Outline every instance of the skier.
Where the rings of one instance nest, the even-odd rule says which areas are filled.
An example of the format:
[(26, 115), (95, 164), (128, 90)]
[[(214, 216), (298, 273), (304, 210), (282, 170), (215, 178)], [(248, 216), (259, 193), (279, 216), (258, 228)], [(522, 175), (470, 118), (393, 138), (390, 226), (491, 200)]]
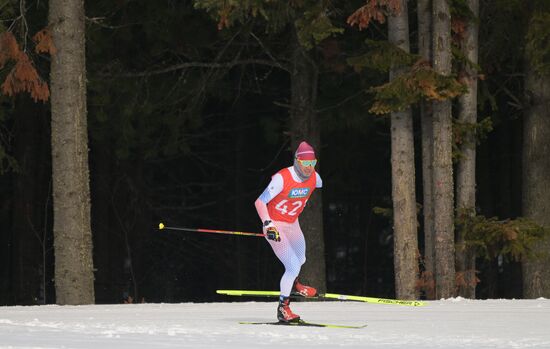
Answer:
[(303, 140), (299, 145), (295, 153), (293, 166), (285, 168), (273, 175), (271, 181), (265, 190), (255, 202), (255, 206), (263, 225), (263, 231), (275, 254), (285, 267), (285, 271), (280, 281), (280, 297), (277, 309), (277, 317), (280, 322), (295, 322), (300, 320), (299, 315), (293, 313), (290, 308), (290, 293), (294, 291), (306, 297), (314, 297), (318, 291), (312, 287), (303, 285), (297, 280), (301, 267), (306, 262), (305, 241), (298, 218), (315, 188), (322, 188), (322, 179), (314, 169), (317, 161), (313, 147)]

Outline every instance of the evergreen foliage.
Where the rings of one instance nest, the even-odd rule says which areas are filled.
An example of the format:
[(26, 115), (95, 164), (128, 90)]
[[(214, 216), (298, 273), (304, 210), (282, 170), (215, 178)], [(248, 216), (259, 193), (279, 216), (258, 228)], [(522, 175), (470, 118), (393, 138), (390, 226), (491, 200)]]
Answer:
[(357, 26), (361, 30), (367, 28), (373, 20), (380, 23), (384, 23), (387, 16), (397, 14), (401, 9), (400, 2), (397, 0), (367, 0), (365, 5), (362, 6), (349, 16), (347, 23), (351, 26)]
[(16, 159), (11, 155), (13, 136), (10, 127), (13, 122), (13, 115), (16, 96), (23, 93), (30, 95), (34, 101), (46, 103), (49, 98), (49, 90), (46, 74), (39, 69), (40, 58), (35, 54), (46, 53), (51, 44), (47, 40), (51, 37), (46, 29), (38, 30), (32, 38), (35, 53), (27, 42), (29, 33), (35, 32), (36, 28), (45, 26), (46, 20), (37, 20), (46, 6), (45, 4), (37, 4), (27, 8), (22, 8), (18, 2), (6, 0), (0, 2), (0, 101), (3, 105), (0, 109), (0, 175), (12, 171), (17, 173), (20, 169)]
[(218, 29), (231, 27), (235, 22), (246, 23), (252, 18), (262, 18), (265, 22), (266, 33), (276, 33), (284, 30), (289, 23), (294, 23), (298, 31), (298, 38), (303, 47), (311, 49), (325, 39), (333, 35), (342, 33), (343, 29), (334, 26), (328, 16), (328, 1), (299, 0), (291, 1), (278, 0), (274, 1), (250, 0), (245, 1), (233, 0), (195, 0), (195, 8), (206, 10), (218, 22)]
[(439, 101), (447, 99), (451, 99), (465, 92), (467, 88), (458, 82), (454, 77), (444, 76), (435, 72), (432, 68), (423, 61), (420, 61), (409, 70), (398, 76), (390, 82), (378, 87), (374, 87), (369, 90), (375, 94), (375, 102), (369, 111), (376, 114), (385, 114), (406, 109), (421, 100), (435, 100)]
[(248, 0), (243, 1), (237, 0), (194, 0), (195, 8), (207, 11), (211, 17), (218, 21), (218, 28), (219, 30), (233, 26), (237, 22), (244, 23), (248, 22), (250, 18), (263, 18), (267, 23), (266, 32), (279, 32), (291, 19), (294, 12), (294, 2), (276, 1)]
[(386, 41), (367, 40), (366, 43), (369, 49), (367, 54), (350, 58), (346, 61), (358, 72), (365, 68), (369, 68), (384, 72), (388, 72), (392, 68), (403, 68), (403, 73), (391, 81), (380, 86), (372, 87), (368, 90), (373, 93), (375, 101), (369, 111), (375, 114), (385, 114), (405, 109), (421, 100), (443, 100), (456, 97), (468, 90), (453, 77), (447, 77), (435, 72), (428, 63), (417, 55), (408, 53), (396, 46)]
[(303, 47), (307, 49), (311, 49), (320, 43), (325, 39), (336, 34), (341, 34), (345, 30), (342, 28), (336, 28), (332, 23), (327, 14), (322, 2), (320, 2), (311, 8), (304, 11), (303, 16), (299, 17), (295, 22), (298, 34), (298, 38)]
[(409, 66), (413, 66), (414, 63), (419, 61), (420, 57), (417, 55), (408, 53), (388, 41), (365, 40), (367, 47), (367, 53), (359, 56), (348, 58), (347, 63), (353, 67), (358, 72), (362, 71), (365, 68), (369, 68), (384, 72), (389, 72), (392, 67), (397, 68)]
[(473, 124), (460, 122), (456, 119), (453, 119), (453, 160), (456, 161), (461, 158), (462, 154), (460, 150), (460, 146), (464, 144), (468, 138), (466, 134), (474, 134), (475, 144), (468, 144), (471, 146), (476, 146), (480, 144), (484, 140), (487, 138), (489, 133), (493, 131), (493, 123), (491, 118), (487, 117), (482, 119), (478, 122)]
[[(49, 99), (49, 89), (47, 83), (41, 79), (30, 58), (24, 50), (21, 50), (14, 36), (11, 32), (5, 32), (0, 35), (0, 69), (3, 69), (9, 61), (14, 63), (1, 86), (2, 93), (8, 96), (13, 96), (19, 93), (24, 92), (29, 93), (34, 100), (44, 102)], [(41, 50), (49, 51), (49, 48), (43, 48), (48, 44), (44, 44), (45, 40), (39, 40), (44, 37), (40, 36), (36, 39), (41, 41), (39, 43)]]
[(469, 247), (475, 248), (477, 256), (491, 260), (501, 256), (510, 261), (520, 261), (526, 258), (534, 258), (538, 257), (533, 253), (533, 247), (539, 242), (546, 238), (550, 233), (549, 229), (541, 226), (528, 219), (523, 218), (499, 220), (495, 217), (487, 218), (481, 215), (472, 215), (466, 210), (461, 210), (457, 216), (456, 223), (457, 229), (463, 234), (465, 242), (463, 246), (457, 246), (457, 249)]

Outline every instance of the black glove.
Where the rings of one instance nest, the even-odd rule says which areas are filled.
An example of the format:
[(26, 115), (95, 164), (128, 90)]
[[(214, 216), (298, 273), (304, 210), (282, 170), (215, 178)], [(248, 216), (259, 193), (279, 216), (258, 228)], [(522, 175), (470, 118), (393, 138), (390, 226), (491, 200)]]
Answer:
[(266, 234), (267, 239), (272, 240), (278, 242), (281, 240), (280, 235), (277, 229), (271, 220), (266, 220), (264, 223), (263, 229), (265, 236)]

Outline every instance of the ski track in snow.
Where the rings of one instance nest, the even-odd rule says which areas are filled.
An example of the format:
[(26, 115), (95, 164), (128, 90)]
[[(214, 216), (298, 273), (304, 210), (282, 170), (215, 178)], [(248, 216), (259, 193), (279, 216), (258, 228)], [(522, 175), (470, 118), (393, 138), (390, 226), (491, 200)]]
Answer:
[(438, 301), (428, 301), (426, 306), (416, 307), (348, 302), (292, 302), (292, 309), (309, 322), (355, 325), (369, 324), (365, 329), (345, 329), (256, 325), (241, 325), (238, 321), (275, 321), (276, 302), (195, 303), (114, 305), (62, 306), (57, 305), (0, 307), (0, 348), (35, 349), (68, 348), (133, 348), (302, 348), (405, 348), (409, 349), (422, 348), (550, 348), (550, 299), (524, 300), (469, 300), (458, 298)]

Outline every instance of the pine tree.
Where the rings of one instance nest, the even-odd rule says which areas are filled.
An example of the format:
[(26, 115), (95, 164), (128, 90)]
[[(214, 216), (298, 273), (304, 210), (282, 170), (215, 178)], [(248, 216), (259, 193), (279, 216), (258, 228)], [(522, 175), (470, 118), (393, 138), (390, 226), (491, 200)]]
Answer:
[[(413, 124), (411, 108), (391, 113), (391, 152), (392, 174), (392, 188), (394, 240), (394, 263), (396, 296), (401, 299), (413, 299), (417, 298), (415, 286), (418, 274), (418, 252), (415, 181), (414, 144)], [(407, 0), (401, 0), (398, 14), (388, 17), (388, 23), (389, 41), (406, 52), (409, 52), (409, 26)], [(390, 80), (401, 74), (403, 67), (393, 67), (390, 73)]]
[[(550, 227), (550, 158), (547, 153), (550, 146), (550, 118), (548, 114), (548, 106), (550, 102), (550, 66), (548, 41), (550, 37), (550, 8), (542, 2), (532, 8), (526, 40), (526, 63), (525, 94), (529, 104), (524, 117), (523, 169), (522, 178), (522, 208), (524, 216), (547, 228)], [(548, 237), (536, 246), (537, 258), (523, 260), (523, 289), (525, 298), (550, 297), (550, 237)]]
[[(436, 298), (448, 298), (454, 296), (455, 286), (454, 241), (454, 192), (452, 166), (452, 123), (451, 100), (433, 102), (433, 180), (435, 257), (435, 272)], [(437, 73), (447, 76), (451, 75), (451, 22), (449, 1), (432, 1), (433, 35), (433, 67)]]
[(84, 1), (52, 0), (49, 4), (49, 21), (53, 36), (53, 42), (57, 51), (52, 57), (51, 71), (52, 105), (52, 159), (54, 230), (56, 299), (58, 304), (87, 304), (94, 303), (94, 282), (92, 252), (92, 237), (90, 217), (90, 196), (89, 185), (86, 92), (87, 85), (85, 63), (85, 24)]
[[(433, 196), (433, 143), (432, 104), (426, 101), (421, 101), (420, 105), (422, 160), (423, 215), (424, 239), (424, 247), (422, 279), (425, 284), (426, 297), (429, 299), (435, 299), (435, 286), (434, 282), (435, 268), (435, 252)], [(418, 0), (417, 6), (418, 26), (418, 44), (419, 54), (426, 62), (431, 62), (432, 56), (431, 0)]]
[[(423, 144), (424, 184), (429, 178), (429, 183), (425, 187), (424, 200), (426, 204), (425, 212), (426, 234), (426, 263), (421, 282), (429, 298), (434, 297), (431, 293), (432, 288), (436, 247), (440, 249), (440, 259), (444, 249), (453, 246), (452, 172), (451, 163), (452, 137), (451, 128), (450, 99), (464, 92), (464, 86), (451, 76), (450, 71), (451, 50), (450, 45), (450, 18), (448, 24), (447, 46), (437, 58), (440, 64), (442, 57), (448, 60), (443, 70), (441, 64), (430, 66), (430, 47), (427, 43), (432, 37), (429, 29), (430, 23), (429, 7), (427, 3), (421, 3), (419, 10), (421, 29), (421, 41), (420, 45), (422, 56), (409, 54), (407, 47), (393, 43), (369, 42), (373, 49), (369, 54), (347, 60), (357, 69), (366, 66), (381, 70), (385, 70), (398, 65), (407, 68), (399, 70), (399, 75), (394, 73), (391, 82), (371, 89), (375, 94), (375, 102), (369, 111), (379, 114), (392, 113), (392, 123), (400, 121), (396, 116), (408, 110), (411, 105), (428, 100), (448, 112), (445, 116), (433, 123), (427, 105), (423, 103)], [(372, 1), (354, 13), (348, 21), (364, 28), (374, 18), (380, 21), (405, 5), (398, 1)], [(429, 206), (434, 200), (434, 195), (438, 195), (440, 206), (444, 205), (451, 216), (439, 214), (439, 225), (451, 223), (445, 229), (448, 240), (443, 246), (434, 246), (437, 239), (431, 232), (436, 223), (430, 216), (434, 210)], [(415, 193), (409, 188), (412, 184), (403, 185), (398, 169), (392, 178), (393, 186), (402, 186), (402, 192), (394, 196), (394, 216), (396, 218), (403, 213), (403, 207), (395, 206), (397, 201), (401, 206), (404, 201), (399, 198), (405, 191), (408, 198)], [(434, 183), (431, 169), (434, 152), (433, 148), (437, 145), (440, 149), (445, 148), (443, 152), (439, 151), (439, 157), (433, 164), (439, 166), (438, 175), (449, 182), (444, 186), (439, 185), (439, 192), (430, 193)], [(394, 160), (407, 154), (414, 149), (412, 145), (405, 146), (401, 144), (400, 149), (392, 149), (392, 165), (397, 165)], [(393, 221), (397, 232), (398, 223), (409, 222), (416, 213), (416, 208), (408, 208), (406, 218), (401, 217), (399, 222)], [(408, 267), (414, 268), (414, 272), (408, 269), (409, 274), (417, 276), (417, 263), (406, 257)], [(392, 136), (392, 147), (399, 142), (404, 142), (409, 136), (401, 135), (397, 137)], [(439, 270), (448, 283), (450, 278), (455, 278), (446, 270)], [(416, 218), (414, 224), (410, 224), (406, 236), (412, 236), (411, 231), (416, 231)], [(414, 187), (414, 166), (408, 165), (406, 174), (413, 177)], [(437, 133), (430, 130), (435, 126), (441, 127)], [(412, 133), (412, 125), (403, 125), (401, 131), (410, 127)], [(454, 258), (454, 253), (444, 253), (449, 258)], [(394, 252), (399, 256), (401, 250), (396, 247)], [(393, 41), (403, 43), (403, 39), (397, 40), (394, 36)], [(402, 267), (396, 260), (396, 268)], [(447, 265), (454, 266), (447, 259)], [(392, 133), (397, 130), (392, 125)], [(390, 32), (390, 40), (394, 33)], [(413, 161), (409, 159), (403, 163)], [(394, 194), (400, 192), (395, 189)], [(400, 30), (404, 30), (403, 24)]]
[[(472, 18), (461, 19), (462, 22), (466, 21), (464, 33), (456, 33), (463, 36), (461, 43), (463, 55), (466, 59), (463, 70), (463, 81), (468, 87), (468, 92), (459, 97), (459, 110), (458, 121), (469, 128), (461, 140), (460, 149), (460, 156), (457, 166), (457, 183), (456, 200), (457, 214), (475, 215), (476, 200), (475, 202), (476, 186), (475, 176), (476, 172), (476, 146), (475, 125), (477, 121), (477, 89), (478, 33), (479, 0), (468, 0), (467, 5), (472, 14)], [(459, 285), (459, 295), (468, 298), (475, 298), (476, 279), (475, 252), (463, 245), (464, 237), (458, 232), (456, 257), (457, 272), (462, 274), (463, 283)]]

